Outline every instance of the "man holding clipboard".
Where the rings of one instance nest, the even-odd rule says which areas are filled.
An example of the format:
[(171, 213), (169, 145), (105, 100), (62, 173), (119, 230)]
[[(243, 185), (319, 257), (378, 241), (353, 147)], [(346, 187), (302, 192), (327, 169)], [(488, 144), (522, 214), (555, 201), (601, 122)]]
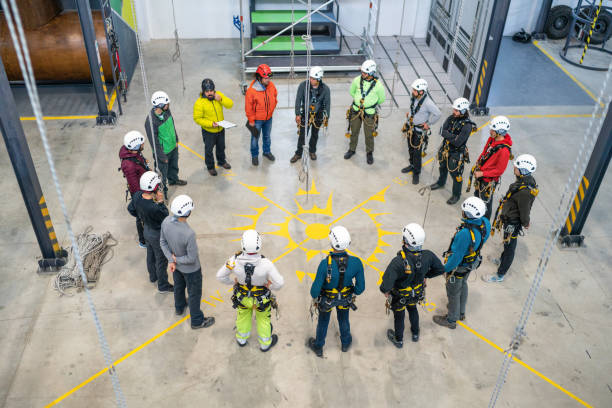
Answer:
[(205, 163), (210, 175), (215, 176), (218, 174), (215, 168), (215, 162), (213, 156), (213, 148), (215, 148), (215, 154), (218, 166), (227, 169), (231, 169), (230, 164), (226, 161), (225, 152), (225, 127), (233, 127), (234, 125), (224, 120), (223, 108), (231, 109), (233, 105), (233, 101), (222, 93), (215, 90), (214, 82), (207, 78), (202, 81), (202, 91), (193, 108), (193, 118), (196, 123), (202, 127), (202, 135), (205, 148)]

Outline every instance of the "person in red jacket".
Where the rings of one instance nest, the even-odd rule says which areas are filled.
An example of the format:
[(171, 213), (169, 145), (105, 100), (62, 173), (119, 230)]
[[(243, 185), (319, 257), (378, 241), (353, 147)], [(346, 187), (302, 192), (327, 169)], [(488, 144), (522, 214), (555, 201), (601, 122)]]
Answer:
[(511, 149), (512, 143), (511, 136), (507, 133), (510, 127), (510, 123), (507, 117), (503, 116), (496, 116), (491, 121), (489, 126), (490, 132), (490, 136), (472, 171), (474, 180), (474, 195), (482, 199), (487, 204), (487, 210), (485, 215), (489, 220), (492, 212), (493, 196), (496, 188), (499, 183), (500, 178), (505, 171), (508, 163), (512, 157)]
[[(146, 160), (142, 154), (145, 138), (139, 131), (130, 131), (124, 137), (124, 145), (120, 148), (119, 155), (121, 162), (121, 169), (127, 182), (126, 199), (127, 201), (127, 192), (132, 197), (136, 192), (140, 191), (140, 178), (149, 168)], [(146, 248), (146, 244), (144, 236), (143, 221), (138, 217), (136, 217), (136, 223), (140, 248)]]
[(277, 89), (271, 80), (272, 74), (271, 68), (265, 64), (260, 64), (255, 73), (255, 78), (248, 87), (245, 97), (245, 110), (247, 118), (247, 126), (251, 132), (251, 148), (252, 164), (256, 167), (259, 163), (259, 135), (262, 134), (262, 144), (263, 156), (272, 161), (276, 160), (274, 156), (271, 152), (271, 141), (270, 136), (272, 125), (272, 118), (277, 102)]

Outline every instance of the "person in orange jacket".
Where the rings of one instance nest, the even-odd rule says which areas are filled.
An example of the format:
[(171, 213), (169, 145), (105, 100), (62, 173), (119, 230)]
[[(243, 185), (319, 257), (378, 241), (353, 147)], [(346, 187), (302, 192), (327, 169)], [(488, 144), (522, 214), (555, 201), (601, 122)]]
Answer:
[(272, 118), (277, 102), (277, 89), (271, 80), (272, 74), (271, 68), (265, 64), (260, 64), (255, 73), (255, 78), (248, 87), (245, 97), (245, 110), (248, 122), (247, 126), (251, 132), (251, 148), (252, 164), (256, 167), (259, 163), (259, 135), (262, 134), (262, 144), (263, 156), (272, 161), (276, 160), (274, 156), (271, 152), (271, 141), (270, 136), (272, 125)]

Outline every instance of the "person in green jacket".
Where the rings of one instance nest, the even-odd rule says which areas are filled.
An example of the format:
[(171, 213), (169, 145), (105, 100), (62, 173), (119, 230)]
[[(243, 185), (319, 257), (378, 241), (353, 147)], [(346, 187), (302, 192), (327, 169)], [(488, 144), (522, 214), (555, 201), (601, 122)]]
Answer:
[(214, 147), (218, 166), (222, 167), (225, 169), (231, 169), (230, 164), (226, 161), (225, 152), (225, 129), (217, 123), (224, 120), (223, 108), (231, 109), (233, 105), (233, 100), (229, 98), (222, 93), (215, 90), (215, 84), (211, 79), (207, 78), (202, 81), (202, 91), (193, 108), (193, 118), (196, 123), (202, 127), (202, 135), (205, 148), (205, 163), (210, 175), (215, 176), (218, 174), (215, 168), (215, 162), (213, 156), (213, 149)]
[(178, 164), (178, 137), (172, 115), (169, 108), (170, 104), (170, 99), (166, 93), (162, 91), (157, 91), (152, 95), (151, 102), (153, 106), (151, 111), (147, 116), (145, 123), (145, 128), (148, 139), (152, 147), (155, 163), (155, 167), (161, 171), (164, 195), (167, 200), (167, 195), (168, 185), (184, 186), (187, 182), (178, 178), (179, 171)]
[(383, 84), (375, 77), (376, 73), (376, 63), (372, 60), (366, 60), (361, 67), (361, 76), (355, 78), (351, 84), (350, 93), (353, 98), (353, 102), (347, 113), (347, 118), (349, 122), (350, 136), (350, 143), (349, 150), (344, 154), (344, 159), (350, 159), (355, 153), (362, 123), (363, 121), (367, 158), (367, 163), (371, 165), (374, 161), (373, 157), (374, 143), (374, 139), (378, 123), (378, 115), (376, 112), (376, 107), (385, 101), (385, 92)]

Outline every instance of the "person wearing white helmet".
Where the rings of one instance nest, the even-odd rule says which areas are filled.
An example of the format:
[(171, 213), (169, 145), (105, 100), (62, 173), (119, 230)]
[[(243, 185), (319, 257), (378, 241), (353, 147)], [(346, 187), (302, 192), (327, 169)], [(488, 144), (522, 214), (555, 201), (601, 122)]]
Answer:
[(441, 189), (445, 184), (449, 172), (453, 181), (452, 192), (452, 196), (447, 200), (447, 204), (452, 205), (460, 200), (463, 178), (464, 164), (469, 161), (467, 145), (468, 138), (476, 129), (476, 124), (469, 118), (469, 101), (464, 98), (457, 98), (453, 103), (453, 109), (452, 113), (445, 121), (441, 129), (442, 143), (438, 151), (437, 157), (439, 162), (439, 177), (436, 183), (430, 185), (431, 190)]
[[(200, 307), (202, 292), (202, 272), (198, 252), (198, 247), (195, 233), (186, 222), (194, 208), (193, 200), (188, 195), (179, 195), (172, 200), (170, 210), (172, 214), (162, 221), (160, 240), (161, 247), (169, 263), (169, 271), (173, 273), (174, 283), (174, 300), (175, 312), (177, 316), (182, 316), (188, 305), (191, 318), (191, 329), (205, 328), (214, 325), (215, 317), (205, 317)], [(184, 296), (187, 289), (188, 297)]]
[(512, 158), (511, 145), (512, 147), (512, 140), (508, 131), (510, 127), (510, 123), (507, 117), (503, 116), (496, 116), (491, 121), (489, 127), (490, 136), (471, 171), (470, 178), (468, 184), (468, 193), (474, 178), (474, 195), (482, 199), (487, 205), (487, 210), (486, 217), (490, 219), (492, 211), (493, 199), (494, 194), (499, 182), (500, 178), (506, 170), (508, 163)]
[(522, 154), (514, 160), (514, 173), (516, 177), (516, 181), (510, 185), (508, 191), (501, 200), (495, 214), (493, 225), (493, 231), (503, 229), (503, 244), (504, 248), (500, 258), (493, 261), (499, 265), (496, 275), (483, 276), (483, 280), (490, 282), (502, 282), (514, 259), (518, 236), (522, 234), (522, 229), (528, 229), (530, 225), (530, 214), (533, 203), (539, 192), (538, 187), (533, 175), (537, 167), (536, 158), (529, 154)]
[(168, 281), (167, 271), (168, 261), (162, 250), (160, 243), (160, 232), (162, 223), (169, 213), (164, 201), (163, 191), (161, 187), (162, 180), (158, 174), (152, 171), (147, 171), (140, 177), (140, 191), (135, 193), (128, 207), (130, 214), (141, 219), (144, 224), (144, 238), (146, 243), (147, 253), (146, 262), (150, 281), (155, 284), (156, 282), (159, 293), (169, 293), (173, 292), (173, 287)]
[(491, 227), (489, 220), (485, 215), (486, 211), (486, 205), (479, 197), (469, 197), (462, 203), (462, 223), (458, 226), (447, 251), (443, 254), (445, 258), (446, 286), (448, 301), (448, 311), (446, 315), (437, 315), (432, 318), (435, 323), (455, 330), (457, 320), (465, 320), (465, 316), (468, 293), (468, 278), (471, 272), (477, 269), (482, 262), (481, 250), (490, 235)]
[[(121, 170), (127, 183), (126, 196), (126, 202), (128, 195), (133, 198), (134, 194), (140, 190), (140, 178), (146, 171), (150, 170), (147, 161), (142, 153), (145, 139), (143, 135), (139, 132), (134, 130), (129, 132), (124, 135), (124, 142), (119, 151), (119, 157), (121, 161), (121, 165), (119, 169)], [(142, 220), (137, 215), (136, 220), (137, 231), (139, 240), (139, 246), (142, 248), (147, 248), (144, 236), (144, 229)]]
[[(297, 148), (294, 155), (290, 160), (290, 163), (296, 163), (302, 156), (304, 147), (306, 140), (306, 133), (310, 134), (308, 149), (311, 161), (317, 159), (316, 153), (319, 130), (322, 126), (327, 126), (327, 122), (330, 115), (331, 102), (330, 95), (330, 89), (323, 81), (323, 69), (318, 66), (313, 66), (309, 73), (309, 79), (300, 84), (297, 91), (295, 103), (295, 120), (298, 127), (298, 139)], [(308, 102), (306, 101), (307, 85), (308, 87)], [(305, 111), (305, 105), (309, 107)]]
[(187, 184), (186, 181), (179, 179), (178, 154), (178, 138), (172, 114), (170, 110), (170, 99), (166, 93), (162, 91), (156, 91), (151, 98), (152, 108), (145, 121), (145, 128), (148, 140), (152, 147), (156, 167), (161, 172), (165, 197), (167, 198), (167, 193), (168, 185), (175, 185), (182, 186)]
[(433, 100), (428, 93), (428, 85), (426, 79), (418, 78), (411, 85), (411, 96), (410, 111), (406, 114), (407, 120), (402, 129), (403, 133), (406, 135), (409, 152), (409, 161), (410, 165), (402, 169), (402, 173), (407, 173), (412, 172), (412, 184), (418, 184), (422, 165), (422, 158), (427, 148), (430, 127), (440, 119), (441, 113)]
[(412, 341), (416, 343), (419, 339), (419, 317), (417, 304), (425, 299), (425, 279), (438, 276), (444, 273), (444, 266), (438, 257), (432, 252), (422, 248), (425, 240), (425, 232), (419, 224), (411, 223), (402, 228), (402, 248), (388, 265), (383, 275), (380, 290), (387, 298), (387, 307), (393, 311), (394, 319), (394, 330), (388, 329), (387, 334), (387, 339), (398, 348), (403, 348), (403, 338), (405, 314), (407, 309), (411, 326)]
[(350, 89), (350, 93), (353, 101), (347, 112), (348, 127), (346, 136), (350, 138), (349, 150), (344, 154), (344, 159), (349, 159), (355, 154), (361, 127), (363, 123), (366, 148), (367, 162), (370, 166), (373, 162), (374, 138), (377, 134), (378, 120), (378, 116), (376, 108), (384, 102), (386, 97), (384, 86), (376, 77), (376, 63), (372, 60), (366, 60), (361, 67), (361, 75), (355, 78), (352, 82)]
[[(216, 276), (219, 281), (225, 284), (234, 286), (232, 299), (233, 307), (237, 309), (236, 326), (236, 332), (235, 336), (237, 344), (241, 347), (246, 346), (251, 333), (253, 313), (254, 309), (257, 327), (258, 339), (261, 351), (266, 352), (276, 345), (278, 340), (278, 335), (272, 334), (271, 315), (271, 309), (277, 307), (275, 298), (271, 291), (279, 291), (284, 284), (284, 279), (275, 266), (269, 259), (260, 254), (262, 246), (262, 238), (256, 230), (248, 230), (243, 233), (241, 243), (242, 250), (231, 256), (218, 271)], [(234, 278), (229, 277), (233, 274)]]
[(350, 332), (349, 309), (357, 310), (353, 300), (365, 290), (365, 281), (363, 264), (360, 259), (347, 253), (351, 240), (348, 230), (341, 226), (336, 226), (329, 232), (329, 238), (331, 249), (329, 253), (319, 264), (310, 292), (318, 311), (318, 319), (316, 331), (316, 337), (310, 337), (307, 342), (307, 346), (319, 357), (323, 357), (323, 349), (332, 310), (335, 306), (338, 320), (342, 352), (348, 352), (353, 339)]

